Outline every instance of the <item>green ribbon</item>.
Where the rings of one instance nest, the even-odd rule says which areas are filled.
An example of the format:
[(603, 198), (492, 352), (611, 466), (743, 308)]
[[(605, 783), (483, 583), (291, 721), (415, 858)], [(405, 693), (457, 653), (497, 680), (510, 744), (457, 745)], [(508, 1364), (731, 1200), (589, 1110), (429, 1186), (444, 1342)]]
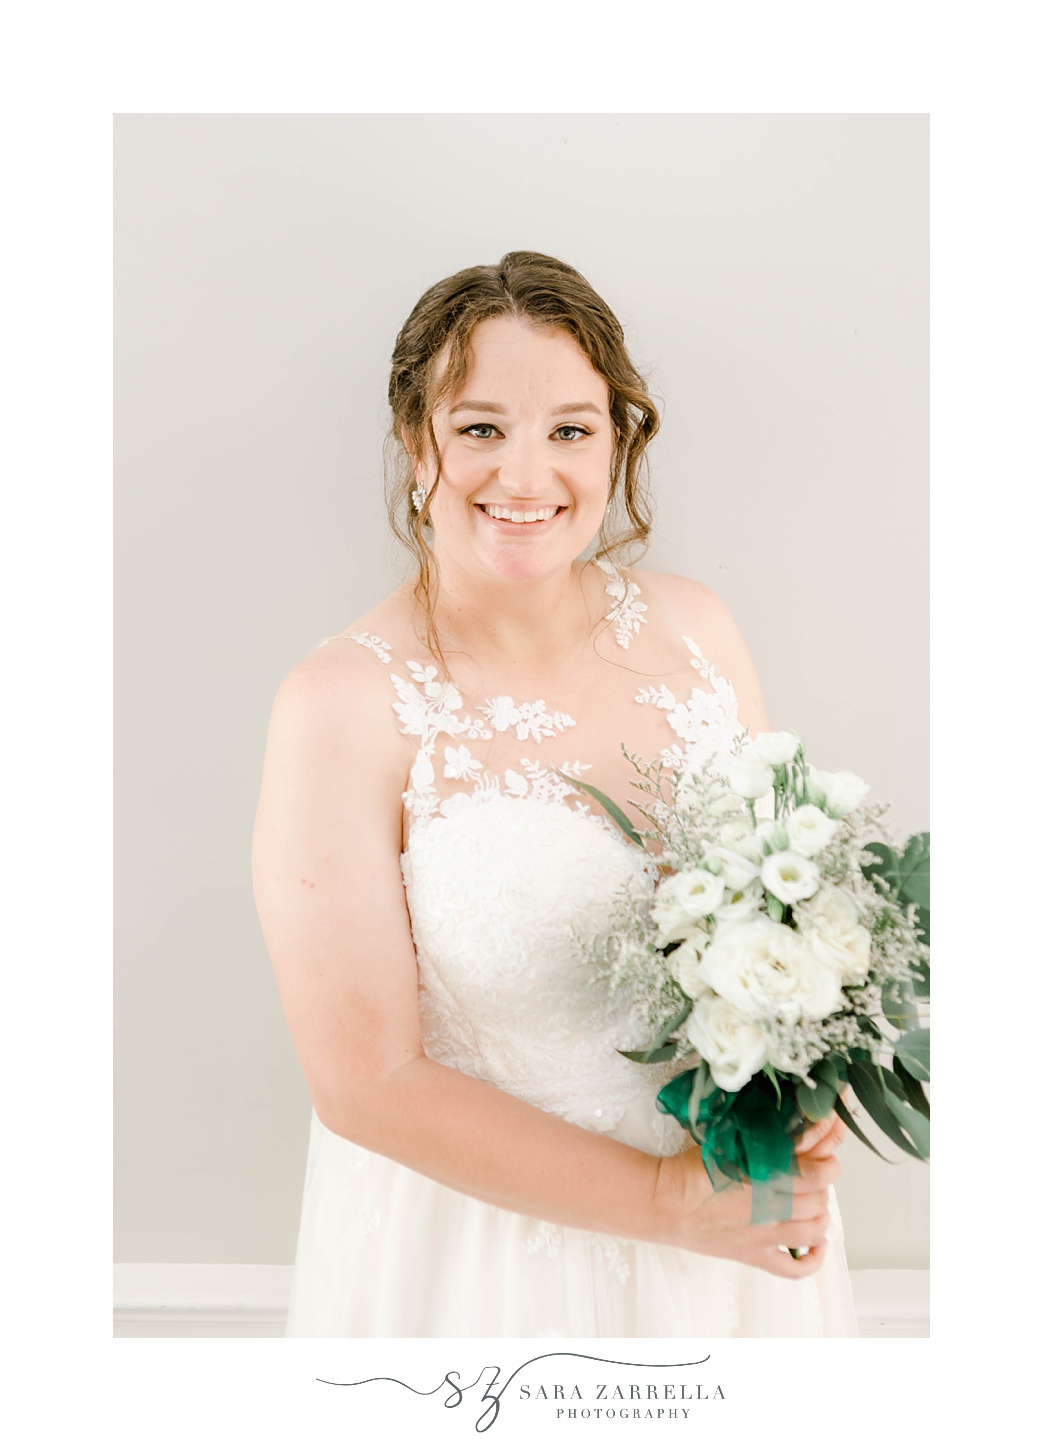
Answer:
[(765, 1075), (757, 1075), (736, 1092), (727, 1092), (711, 1082), (708, 1091), (693, 1104), (693, 1091), (697, 1070), (689, 1070), (668, 1082), (657, 1096), (657, 1107), (677, 1119), (701, 1147), (703, 1162), (715, 1191), (725, 1188), (729, 1182), (750, 1182), (752, 1187), (752, 1223), (759, 1224), (789, 1219), (792, 1212), (793, 1175), (797, 1170), (795, 1144), (804, 1126), (804, 1118), (796, 1102), (796, 1084), (784, 1078), (779, 1081), (779, 1095)]

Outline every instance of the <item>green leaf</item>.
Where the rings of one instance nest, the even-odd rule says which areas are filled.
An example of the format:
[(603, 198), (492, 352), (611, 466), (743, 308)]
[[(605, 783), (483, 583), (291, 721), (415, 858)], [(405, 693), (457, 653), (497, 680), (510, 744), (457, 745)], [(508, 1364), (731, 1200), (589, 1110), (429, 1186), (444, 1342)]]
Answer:
[(896, 1161), (888, 1160), (863, 1133), (845, 1105), (842, 1098), (837, 1097), (834, 1107), (839, 1117), (861, 1142), (886, 1163), (892, 1164)]
[(930, 944), (930, 912), (928, 908), (917, 905), (916, 918), (916, 924), (919, 939), (928, 947)]
[(919, 1081), (905, 1068), (900, 1059), (895, 1058), (894, 1063), (894, 1074), (901, 1083), (906, 1100), (926, 1117), (930, 1119), (930, 1104)]
[(889, 982), (882, 995), (882, 1009), (889, 1022), (897, 1028), (904, 1029), (919, 1023), (919, 1014), (913, 982)]
[(874, 859), (873, 863), (863, 869), (865, 876), (880, 875), (891, 885), (897, 876), (899, 859), (891, 847), (885, 844), (873, 842), (866, 844), (865, 849)]
[(913, 985), (916, 996), (923, 998), (930, 998), (930, 966), (928, 961), (922, 959), (914, 965), (915, 969), (921, 976), (914, 980)]
[(917, 1110), (906, 1103), (887, 1088), (884, 1088), (884, 1097), (886, 1104), (914, 1143), (917, 1157), (926, 1160), (930, 1157), (930, 1122)]
[(899, 867), (897, 887), (900, 900), (904, 903), (915, 903), (919, 909), (929, 910), (930, 902), (930, 833), (921, 833), (911, 837), (907, 843)]
[[(824, 1078), (816, 1078), (814, 1087), (810, 1087), (804, 1082), (799, 1083), (796, 1091), (797, 1103), (805, 1118), (812, 1122), (817, 1122), (826, 1117), (832, 1110), (837, 1097), (837, 1085)], [(816, 1077), (817, 1070), (811, 1070), (811, 1076)]]
[(913, 1077), (923, 1082), (930, 1082), (930, 1028), (916, 1028), (904, 1034), (894, 1046), (894, 1055), (896, 1060), (900, 1061)]
[(655, 1064), (670, 1061), (677, 1057), (679, 1045), (676, 1041), (672, 1041), (653, 1049), (643, 1050), (617, 1050), (623, 1056), (631, 1061), (642, 1064)]
[(651, 1046), (651, 1050), (658, 1050), (688, 1018), (692, 1009), (692, 1000), (685, 995), (683, 1004), (678, 1010), (659, 1030)]
[(643, 846), (643, 841), (641, 836), (625, 813), (606, 795), (597, 788), (567, 775), (560, 770), (556, 773), (576, 788), (580, 789), (594, 798), (629, 839), (639, 846)]
[(762, 1070), (773, 1086), (775, 1091), (777, 1107), (781, 1108), (782, 1102), (782, 1093), (780, 1085), (774, 1069), (770, 1064), (766, 1064)]
[(905, 1132), (901, 1124), (889, 1107), (885, 1098), (886, 1091), (873, 1068), (859, 1063), (852, 1063), (850, 1084), (862, 1104), (880, 1128), (898, 1147), (916, 1156), (916, 1144)]
[(929, 912), (930, 864), (930, 833), (922, 833), (910, 837), (900, 858), (891, 847), (881, 843), (869, 843), (865, 849), (873, 858), (871, 864), (863, 868), (864, 875), (871, 880), (875, 875), (883, 878), (893, 898), (903, 905), (915, 903), (919, 911)]

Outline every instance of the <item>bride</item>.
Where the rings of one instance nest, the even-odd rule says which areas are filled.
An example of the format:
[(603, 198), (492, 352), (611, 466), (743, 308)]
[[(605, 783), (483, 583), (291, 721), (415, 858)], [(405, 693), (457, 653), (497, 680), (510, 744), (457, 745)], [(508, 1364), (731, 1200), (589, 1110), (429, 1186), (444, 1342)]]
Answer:
[(655, 1111), (655, 1072), (621, 1056), (635, 1032), (608, 1000), (583, 951), (619, 889), (647, 881), (647, 860), (563, 773), (626, 801), (632, 769), (620, 749), (697, 769), (767, 725), (755, 671), (726, 607), (701, 583), (623, 567), (625, 555), (650, 532), (641, 466), (659, 420), (612, 311), (573, 268), (539, 253), (517, 252), (436, 283), (418, 302), (395, 343), (389, 393), (400, 474), (388, 484), (393, 526), (417, 559), (414, 578), (300, 663), (280, 686), (272, 717), (254, 840), (255, 887), (261, 922), (314, 1108), (288, 1336), (789, 1336), (857, 1334), (833, 1190), (843, 1128), (833, 1116), (803, 1137), (790, 1221), (751, 1226), (749, 1189), (712, 1190), (697, 1149), (674, 1121)]

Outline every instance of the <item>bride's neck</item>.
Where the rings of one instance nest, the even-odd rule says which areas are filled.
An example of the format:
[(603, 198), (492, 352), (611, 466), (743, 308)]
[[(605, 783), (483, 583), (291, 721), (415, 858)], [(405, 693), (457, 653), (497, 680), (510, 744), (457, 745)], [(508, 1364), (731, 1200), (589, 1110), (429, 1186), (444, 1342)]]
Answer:
[(596, 615), (598, 581), (591, 578), (597, 571), (577, 560), (568, 569), (536, 581), (482, 581), (440, 564), (436, 619), (444, 650), (462, 652), (481, 658), (535, 667), (568, 653), (588, 638)]

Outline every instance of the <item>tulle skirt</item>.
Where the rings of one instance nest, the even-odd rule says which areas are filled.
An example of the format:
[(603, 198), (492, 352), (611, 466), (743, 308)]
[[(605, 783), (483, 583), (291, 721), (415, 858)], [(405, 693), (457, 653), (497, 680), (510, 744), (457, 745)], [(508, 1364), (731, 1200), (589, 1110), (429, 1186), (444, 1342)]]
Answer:
[(789, 1281), (747, 1266), (668, 1247), (567, 1228), (490, 1206), (359, 1147), (325, 1129), (313, 1112), (300, 1231), (286, 1334), (295, 1337), (780, 1337), (857, 1336), (858, 1330), (835, 1199), (828, 1254), (820, 1271), (802, 1280)]

